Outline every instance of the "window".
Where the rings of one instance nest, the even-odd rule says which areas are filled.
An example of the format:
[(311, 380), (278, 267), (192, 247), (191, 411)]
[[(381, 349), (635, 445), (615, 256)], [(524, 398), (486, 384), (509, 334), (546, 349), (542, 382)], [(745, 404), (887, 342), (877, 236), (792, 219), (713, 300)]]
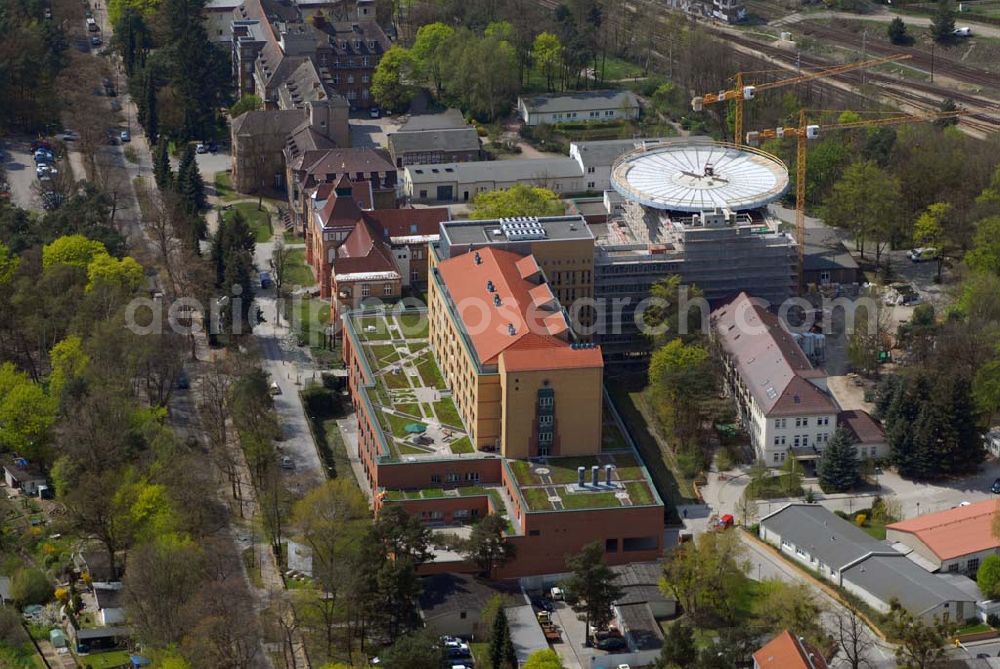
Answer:
[(449, 483), (459, 482), (461, 479), (461, 475), (457, 473), (447, 473), (446, 481)]
[(474, 481), (478, 482), (480, 480), (480, 476), (479, 472), (467, 472), (465, 476), (465, 481)]
[(595, 173), (596, 169), (596, 167), (594, 166), (589, 166), (587, 169), (587, 173), (590, 174), (591, 174)]
[(773, 459), (775, 463), (779, 462), (780, 456), (780, 454), (778, 453), (774, 453), (773, 455)]
[(980, 558), (973, 558), (968, 561), (966, 568), (966, 572), (970, 574), (974, 574), (977, 572), (980, 565)]
[(464, 619), (463, 620), (467, 618), (467, 612), (465, 611), (461, 611), (460, 614), (460, 619)]
[(441, 478), (440, 474), (432, 474), (430, 478), (431, 482), (434, 483), (439, 483), (441, 482)]
[(384, 284), (383, 293), (385, 296), (389, 296), (393, 294), (393, 284), (389, 283), (385, 283), (387, 284)]
[(605, 552), (610, 553), (618, 553), (618, 541), (617, 537), (612, 539), (606, 539), (605, 544)]
[(595, 182), (594, 182), (590, 181), (592, 182), (587, 182), (587, 188), (589, 189), (593, 189), (595, 186)]
[(553, 415), (540, 415), (539, 418), (539, 426), (548, 426), (552, 425), (553, 421)]
[(658, 538), (655, 536), (624, 538), (622, 541), (622, 548), (623, 552), (632, 552), (650, 550), (655, 550), (658, 546)]
[(419, 197), (423, 199), (426, 199), (427, 197), (427, 191), (425, 190), (420, 190), (419, 193)]
[(809, 421), (808, 417), (806, 417), (802, 419), (802, 426), (804, 427), (808, 427), (809, 423)]
[(795, 421), (795, 427), (797, 427), (797, 428), (802, 426), (802, 419), (800, 418), (796, 418)]
[(543, 408), (551, 408), (554, 402), (554, 398), (551, 396), (544, 396), (539, 398), (539, 406)]
[(539, 442), (543, 444), (547, 444), (552, 442), (552, 438), (553, 434), (551, 431), (539, 431)]
[(793, 443), (793, 447), (797, 447), (796, 448), (800, 446), (800, 436), (795, 434)]
[(361, 289), (361, 293), (362, 297), (369, 297), (371, 288), (369, 284), (362, 284)]
[(361, 76), (362, 83), (369, 83), (369, 75), (365, 74)]
[(541, 533), (540, 530), (535, 529), (533, 530), (529, 530), (529, 536), (540, 536)]
[(410, 275), (410, 279), (411, 283), (419, 281), (420, 277), (419, 271), (415, 270), (411, 270)]
[(784, 429), (786, 426), (786, 419), (784, 418), (777, 418), (779, 419), (775, 419), (775, 428), (778, 429)]
[(802, 445), (804, 446), (808, 446), (808, 435), (803, 435), (802, 440)]

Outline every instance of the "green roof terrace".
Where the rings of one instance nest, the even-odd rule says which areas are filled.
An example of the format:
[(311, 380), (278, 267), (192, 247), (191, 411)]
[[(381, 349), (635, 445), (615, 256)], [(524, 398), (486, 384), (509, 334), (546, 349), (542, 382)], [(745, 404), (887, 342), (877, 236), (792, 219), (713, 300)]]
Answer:
[[(601, 509), (663, 505), (652, 485), (645, 467), (631, 450), (603, 451), (598, 456), (570, 457), (553, 457), (537, 461), (509, 460), (505, 463), (517, 481), (518, 489), (529, 512), (571, 511), (585, 509)], [(583, 486), (579, 482), (579, 467), (583, 467)], [(597, 484), (593, 482), (593, 468), (597, 467)], [(607, 478), (610, 464), (611, 481)]]
[(345, 320), (349, 334), (362, 351), (374, 383), (361, 391), (367, 398), (381, 429), (388, 449), (387, 458), (392, 460), (481, 455), (475, 451), (429, 345), (427, 316), (425, 311), (412, 310), (399, 313), (375, 313), (353, 314)]

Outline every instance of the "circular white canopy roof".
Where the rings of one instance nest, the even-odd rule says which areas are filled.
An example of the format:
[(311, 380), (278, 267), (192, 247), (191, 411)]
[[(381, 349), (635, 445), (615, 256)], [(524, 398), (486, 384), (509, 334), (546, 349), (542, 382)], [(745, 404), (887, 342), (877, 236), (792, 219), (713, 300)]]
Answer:
[(662, 143), (630, 151), (618, 158), (612, 168), (611, 182), (614, 189), (625, 198), (655, 209), (685, 212), (700, 212), (717, 208), (727, 208), (735, 211), (759, 208), (781, 197), (788, 188), (789, 178), (786, 166), (774, 156), (754, 149), (709, 141), (687, 140)]

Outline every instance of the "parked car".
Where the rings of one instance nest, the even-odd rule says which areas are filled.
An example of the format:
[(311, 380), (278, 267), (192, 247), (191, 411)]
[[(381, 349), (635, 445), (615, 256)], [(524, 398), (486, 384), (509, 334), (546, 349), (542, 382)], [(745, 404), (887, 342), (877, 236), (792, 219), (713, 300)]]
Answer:
[(130, 142), (131, 138), (129, 130), (122, 130), (120, 133), (120, 139), (122, 143), (126, 143)]
[(380, 118), (381, 113), (379, 107), (373, 107), (369, 109), (369, 114), (370, 118), (376, 119)]
[(274, 396), (281, 395), (282, 393), (280, 386), (276, 382), (272, 382), (269, 390), (270, 394)]
[(267, 289), (271, 287), (273, 283), (272, 278), (269, 272), (264, 271), (259, 273), (259, 277), (260, 283), (262, 289)]
[(554, 609), (554, 607), (551, 600), (545, 597), (537, 597), (530, 600), (533, 606), (541, 611), (548, 612), (552, 612)]
[(937, 249), (930, 247), (926, 247), (922, 248), (918, 248), (912, 249), (909, 253), (909, 257), (912, 262), (916, 263), (934, 260), (938, 258), (938, 253)]
[(50, 8), (46, 7), (44, 11), (44, 15), (45, 19), (52, 19), (52, 12)]
[(619, 636), (612, 636), (598, 640), (596, 644), (596, 647), (601, 650), (619, 650), (625, 647), (626, 645), (625, 639)]
[(184, 370), (181, 370), (178, 376), (176, 385), (177, 389), (182, 390), (186, 390), (190, 388), (190, 381), (188, 376)]
[(282, 456), (280, 461), (280, 465), (282, 469), (290, 470), (296, 468), (293, 459), (289, 456)]
[(203, 143), (199, 142), (196, 146), (196, 153), (199, 154), (203, 154), (208, 152), (208, 147)]
[(219, 145), (218, 144), (214, 142), (210, 142), (207, 147), (209, 152), (213, 154), (217, 153), (219, 149)]
[(96, 22), (94, 18), (90, 17), (86, 18), (87, 26), (87, 30), (90, 32), (98, 32), (100, 29)]
[(90, 42), (91, 46), (101, 46), (102, 44), (102, 40), (100, 36), (96, 35), (92, 36), (91, 35)]
[(79, 135), (75, 131), (67, 129), (65, 129), (56, 135), (56, 138), (64, 142), (70, 142), (75, 141), (79, 139)]
[(971, 27), (964, 26), (966, 27), (958, 27), (953, 30), (953, 35), (960, 37), (968, 37), (972, 35), (972, 31)]
[(1000, 478), (997, 478), (993, 483), (991, 487), (991, 492), (994, 494), (1000, 494)]

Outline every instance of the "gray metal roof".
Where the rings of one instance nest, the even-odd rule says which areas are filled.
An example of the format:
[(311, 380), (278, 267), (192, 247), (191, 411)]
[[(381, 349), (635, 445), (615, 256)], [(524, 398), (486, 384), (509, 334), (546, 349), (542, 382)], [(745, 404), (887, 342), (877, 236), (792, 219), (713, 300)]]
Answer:
[(440, 151), (480, 151), (480, 142), (476, 129), (472, 127), (410, 131), (400, 131), (388, 134), (387, 139), (391, 151), (396, 155), (413, 152)]
[(489, 181), (510, 182), (535, 178), (561, 178), (582, 177), (583, 171), (577, 160), (567, 157), (556, 158), (503, 160), (407, 166), (404, 170), (412, 184), (448, 183), (454, 182), (465, 183), (485, 182)]
[(853, 524), (842, 519), (821, 505), (815, 504), (791, 504), (762, 519), (760, 524), (767, 529), (776, 533), (783, 539), (807, 551), (813, 556), (835, 570), (840, 571), (842, 567), (873, 552), (890, 553), (910, 562), (895, 552), (887, 542), (878, 541)]
[(844, 245), (833, 229), (825, 226), (805, 229), (805, 242), (803, 266), (806, 271), (818, 271), (840, 269), (846, 269), (857, 270), (859, 266)]
[(511, 641), (519, 664), (526, 662), (528, 657), (538, 649), (547, 647), (548, 643), (537, 620), (533, 606), (525, 604), (520, 606), (505, 608), (505, 613), (508, 620)]
[(410, 132), (435, 130), (454, 129), (469, 127), (459, 109), (451, 108), (443, 112), (438, 113), (413, 115), (399, 127), (398, 132)]
[(619, 90), (603, 90), (601, 91), (586, 91), (526, 97), (519, 99), (531, 113), (579, 112), (593, 110), (617, 110), (626, 107), (638, 107), (637, 97), (629, 91)]
[(585, 165), (592, 166), (609, 166), (621, 155), (636, 148), (644, 142), (653, 144), (664, 140), (660, 138), (636, 138), (634, 139), (622, 139), (587, 141), (571, 142), (571, 149), (575, 147)]
[(620, 620), (630, 642), (631, 650), (638, 651), (648, 651), (659, 650), (663, 645), (663, 635), (662, 630), (652, 613), (648, 603), (621, 605), (616, 605)]
[[(458, 221), (445, 221), (440, 224), (440, 238), (449, 246), (461, 246), (471, 244), (478, 246), (486, 244), (503, 244), (513, 241), (503, 231), (501, 220), (460, 220)], [(593, 235), (585, 221), (580, 215), (531, 218), (532, 222), (538, 225), (545, 233), (544, 240), (568, 240), (572, 239), (593, 240)]]
[[(929, 573), (904, 556), (897, 554), (892, 556), (872, 556), (843, 571), (842, 578), (867, 591), (880, 600), (887, 603), (894, 598), (912, 614), (917, 615), (936, 607), (945, 602), (967, 601), (975, 603), (975, 598), (958, 588), (940, 575)], [(841, 520), (844, 524), (851, 525), (845, 521)]]

